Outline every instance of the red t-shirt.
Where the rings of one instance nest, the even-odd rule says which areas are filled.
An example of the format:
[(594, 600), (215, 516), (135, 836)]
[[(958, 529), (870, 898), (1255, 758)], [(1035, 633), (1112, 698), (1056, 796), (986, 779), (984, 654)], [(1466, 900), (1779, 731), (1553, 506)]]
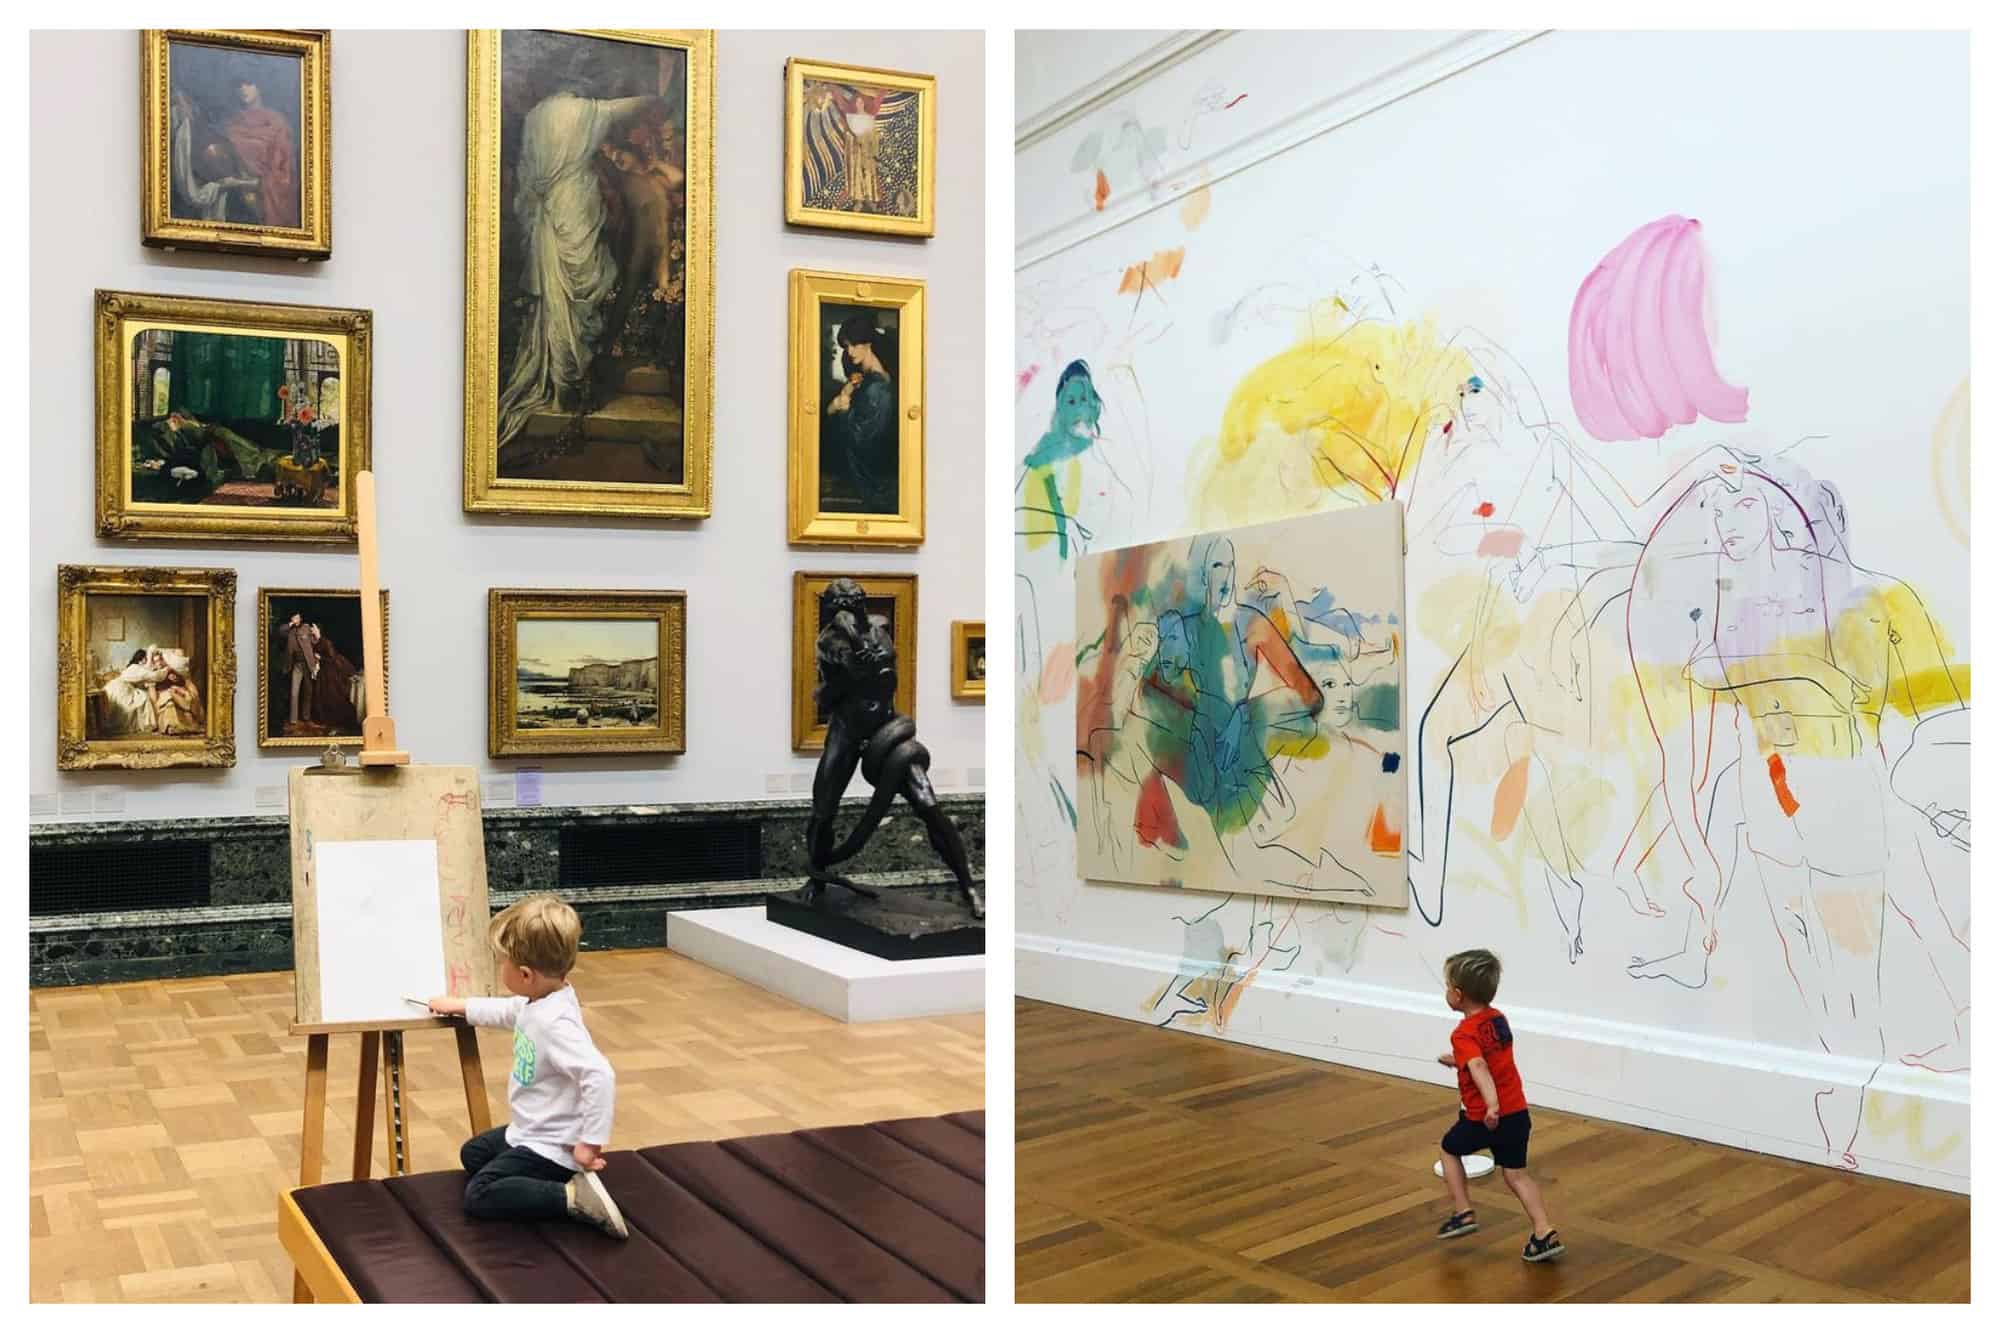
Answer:
[(1528, 1109), (1521, 1080), (1515, 1065), (1511, 1028), (1504, 1014), (1491, 1006), (1478, 1013), (1464, 1017), (1452, 1032), (1451, 1042), (1465, 1116), (1473, 1120), (1484, 1120), (1486, 1107), (1477, 1085), (1467, 1068), (1473, 1059), (1483, 1057), (1495, 1087), (1499, 1114), (1506, 1115)]

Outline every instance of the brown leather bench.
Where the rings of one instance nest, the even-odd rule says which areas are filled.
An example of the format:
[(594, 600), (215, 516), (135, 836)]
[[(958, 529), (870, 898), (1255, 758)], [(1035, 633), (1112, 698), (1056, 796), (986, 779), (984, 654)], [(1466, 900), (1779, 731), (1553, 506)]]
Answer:
[(984, 1283), (984, 1120), (976, 1111), (943, 1116), (611, 1152), (603, 1175), (632, 1232), (622, 1244), (576, 1223), (487, 1223), (464, 1216), (462, 1170), (297, 1187), (280, 1196), (280, 1237), (314, 1300), (341, 1302), (982, 1302)]

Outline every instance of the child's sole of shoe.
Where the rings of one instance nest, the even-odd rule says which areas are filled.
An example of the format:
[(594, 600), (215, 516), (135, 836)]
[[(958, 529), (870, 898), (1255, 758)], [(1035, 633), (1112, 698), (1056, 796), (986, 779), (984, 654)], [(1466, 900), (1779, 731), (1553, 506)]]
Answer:
[(620, 1240), (627, 1240), (629, 1232), (621, 1212), (595, 1172), (582, 1170), (573, 1177), (574, 1198), (570, 1216)]

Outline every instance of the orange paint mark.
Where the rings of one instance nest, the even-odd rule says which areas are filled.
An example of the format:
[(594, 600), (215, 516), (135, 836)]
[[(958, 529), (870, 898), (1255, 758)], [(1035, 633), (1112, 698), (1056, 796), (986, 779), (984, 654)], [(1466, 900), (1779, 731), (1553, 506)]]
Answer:
[(1529, 760), (1524, 756), (1511, 763), (1497, 787), (1494, 799), (1490, 831), (1494, 840), (1502, 840), (1510, 835), (1517, 823), (1525, 802), (1528, 784)]
[(1096, 177), (1094, 193), (1094, 206), (1097, 211), (1102, 211), (1110, 194), (1110, 186), (1108, 180), (1101, 169), (1096, 172)]
[[(1474, 512), (1478, 517), (1489, 518), (1494, 514), (1495, 510), (1492, 502), (1486, 501), (1477, 506)], [(1446, 425), (1447, 431), (1451, 423), (1447, 422)]]
[(1370, 851), (1378, 855), (1399, 855), (1402, 850), (1401, 832), (1389, 826), (1385, 807), (1378, 804), (1369, 825), (1368, 836)]
[(1039, 683), (1038, 698), (1042, 703), (1054, 703), (1067, 696), (1075, 683), (1076, 676), (1074, 645), (1066, 642), (1055, 645), (1047, 655)]
[(1795, 815), (1800, 808), (1799, 803), (1789, 789), (1785, 767), (1782, 756), (1774, 753), (1768, 757), (1767, 764), (1768, 773), (1781, 810), (1788, 817)]
[(1147, 286), (1157, 286), (1178, 276), (1185, 253), (1184, 246), (1169, 250), (1159, 251), (1144, 263), (1131, 266), (1125, 270), (1118, 290), (1122, 294), (1140, 293)]

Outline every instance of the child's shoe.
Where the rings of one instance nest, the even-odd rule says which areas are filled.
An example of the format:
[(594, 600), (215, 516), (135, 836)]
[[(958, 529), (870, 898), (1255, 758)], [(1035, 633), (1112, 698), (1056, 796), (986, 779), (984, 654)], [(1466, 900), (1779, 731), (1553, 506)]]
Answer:
[(1478, 1231), (1478, 1224), (1473, 1211), (1452, 1214), (1439, 1228), (1436, 1234), (1442, 1239), (1468, 1234)]
[(628, 1239), (628, 1230), (620, 1210), (603, 1185), (596, 1171), (578, 1171), (566, 1185), (568, 1216), (595, 1228), (621, 1241)]
[(1565, 1247), (1559, 1239), (1555, 1230), (1551, 1229), (1546, 1235), (1537, 1237), (1532, 1234), (1523, 1251), (1522, 1257), (1525, 1262), (1541, 1262), (1554, 1259), (1565, 1253)]

